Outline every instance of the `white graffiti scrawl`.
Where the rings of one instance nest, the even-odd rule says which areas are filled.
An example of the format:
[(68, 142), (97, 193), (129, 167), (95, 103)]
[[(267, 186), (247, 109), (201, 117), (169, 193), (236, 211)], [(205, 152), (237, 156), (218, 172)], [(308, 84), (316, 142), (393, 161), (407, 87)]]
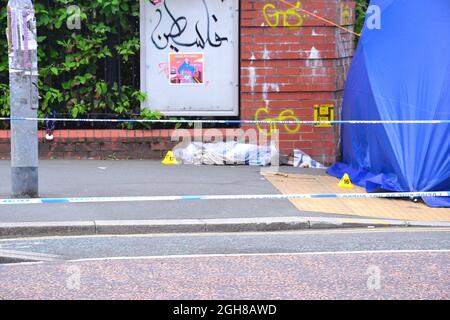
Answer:
[[(156, 26), (151, 35), (151, 39), (156, 48), (163, 50), (169, 47), (172, 50), (178, 52), (182, 46), (184, 48), (194, 47), (204, 49), (208, 46), (215, 48), (221, 47), (224, 42), (228, 42), (228, 38), (213, 31), (215, 25), (221, 24), (216, 15), (210, 11), (206, 0), (191, 1), (193, 7), (199, 8), (195, 17), (189, 16), (189, 12), (180, 13), (176, 11), (176, 1), (165, 0), (162, 6), (159, 6), (155, 11), (157, 22)], [(164, 19), (168, 19), (169, 23), (162, 23)]]

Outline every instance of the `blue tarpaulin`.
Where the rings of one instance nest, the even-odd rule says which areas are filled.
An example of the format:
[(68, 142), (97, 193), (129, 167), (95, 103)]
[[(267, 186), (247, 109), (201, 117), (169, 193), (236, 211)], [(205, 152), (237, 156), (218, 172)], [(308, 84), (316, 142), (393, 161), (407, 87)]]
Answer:
[[(373, 15), (369, 14), (362, 35), (350, 69), (345, 89), (342, 116), (343, 120), (450, 120), (450, 0), (372, 0), (371, 5), (379, 6), (381, 10), (381, 29), (376, 29), (369, 19), (374, 19)], [(343, 158), (342, 163), (337, 163), (328, 170), (329, 174), (340, 178), (347, 172), (355, 184), (366, 188), (368, 192), (383, 190), (408, 192), (431, 191), (450, 191), (450, 124), (342, 124), (342, 136)], [(428, 198), (424, 199), (429, 206), (438, 207), (450, 207), (450, 198)]]

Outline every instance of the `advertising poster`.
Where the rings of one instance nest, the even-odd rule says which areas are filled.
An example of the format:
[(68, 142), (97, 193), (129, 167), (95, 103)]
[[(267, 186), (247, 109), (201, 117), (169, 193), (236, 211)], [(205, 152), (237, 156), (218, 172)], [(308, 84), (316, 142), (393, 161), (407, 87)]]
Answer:
[(169, 53), (169, 68), (170, 72), (169, 79), (171, 85), (204, 85), (204, 53)]

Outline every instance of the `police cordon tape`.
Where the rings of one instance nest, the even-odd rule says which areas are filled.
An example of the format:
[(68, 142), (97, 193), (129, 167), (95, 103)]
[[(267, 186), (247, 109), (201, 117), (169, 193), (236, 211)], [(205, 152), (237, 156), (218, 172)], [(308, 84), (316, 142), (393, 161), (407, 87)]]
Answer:
[(323, 124), (450, 124), (450, 120), (340, 120), (326, 121), (304, 120), (228, 120), (206, 119), (202, 120), (172, 119), (82, 119), (60, 118), (38, 118), (16, 117), (0, 117), (0, 121), (34, 121), (41, 122), (50, 121), (57, 122), (81, 122), (104, 123), (167, 123), (182, 124), (180, 123), (191, 124), (199, 123), (218, 124), (302, 124), (306, 125)]
[(95, 203), (118, 202), (142, 202), (165, 201), (187, 201), (210, 200), (278, 200), (301, 199), (324, 199), (347, 198), (409, 198), (432, 197), (450, 197), (450, 191), (443, 191), (439, 192), (409, 192), (387, 193), (354, 193), (332, 194), (274, 194), (252, 195), (198, 195), (176, 196), (141, 196), (119, 197), (89, 197), (67, 198), (47, 198), (25, 199), (0, 199), (0, 205), (20, 205), (43, 204), (78, 203)]

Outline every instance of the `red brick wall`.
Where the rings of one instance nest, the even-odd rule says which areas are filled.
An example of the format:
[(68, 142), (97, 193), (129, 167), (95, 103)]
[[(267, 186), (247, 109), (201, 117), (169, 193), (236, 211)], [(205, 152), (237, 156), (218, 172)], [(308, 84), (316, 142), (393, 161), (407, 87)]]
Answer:
[[(66, 159), (85, 160), (89, 159), (98, 160), (115, 159), (119, 160), (134, 159), (162, 159), (168, 151), (172, 149), (180, 142), (184, 145), (190, 141), (203, 139), (203, 141), (208, 142), (217, 138), (208, 136), (208, 131), (204, 130), (185, 129), (174, 134), (174, 130), (160, 129), (153, 130), (55, 130), (53, 141), (47, 141), (45, 137), (46, 131), (39, 131), (38, 135), (39, 141), (39, 158), (48, 160), (57, 159)], [(10, 153), (11, 149), (10, 140), (10, 131), (6, 130), (0, 130), (0, 160), (10, 159)], [(221, 129), (215, 132), (220, 135), (224, 141), (230, 141), (240, 138), (241, 130), (237, 129)], [(184, 140), (184, 137), (188, 137), (192, 140)], [(179, 137), (177, 141), (175, 137)]]
[[(39, 131), (39, 159), (93, 159), (97, 160), (112, 159), (162, 159), (166, 152), (174, 147), (177, 142), (173, 142), (170, 138), (171, 130), (148, 130), (144, 131), (118, 130), (58, 130), (54, 132), (54, 141), (47, 141), (45, 138), (45, 131)], [(10, 132), (3, 129), (0, 133), (0, 159), (10, 159)]]
[[(283, 12), (290, 7), (279, 0), (242, 0), (241, 8), (241, 118), (253, 120), (258, 109), (268, 108), (261, 111), (259, 119), (270, 118), (278, 118), (281, 112), (286, 111), (300, 120), (314, 120), (314, 104), (334, 104), (338, 118), (342, 102), (342, 91), (353, 51), (353, 35), (298, 10), (303, 20), (300, 27), (284, 26), (283, 16), (279, 16), (279, 26), (271, 26), (267, 23), (276, 24), (275, 11)], [(328, 164), (334, 162), (339, 155), (339, 127), (327, 128), (315, 128), (310, 125), (303, 125), (298, 131), (293, 127), (290, 133), (282, 126), (278, 126), (280, 133), (280, 146), (283, 152), (290, 154), (294, 148), (299, 148), (311, 155), (317, 160)], [(354, 21), (354, 1), (332, 0), (303, 0), (300, 7), (308, 11), (351, 29)], [(295, 15), (289, 15), (287, 21), (291, 25), (301, 22)], [(264, 6), (272, 4), (266, 12), (269, 22), (264, 15)], [(341, 15), (349, 11), (349, 20)], [(293, 5), (297, 2), (290, 0)]]

